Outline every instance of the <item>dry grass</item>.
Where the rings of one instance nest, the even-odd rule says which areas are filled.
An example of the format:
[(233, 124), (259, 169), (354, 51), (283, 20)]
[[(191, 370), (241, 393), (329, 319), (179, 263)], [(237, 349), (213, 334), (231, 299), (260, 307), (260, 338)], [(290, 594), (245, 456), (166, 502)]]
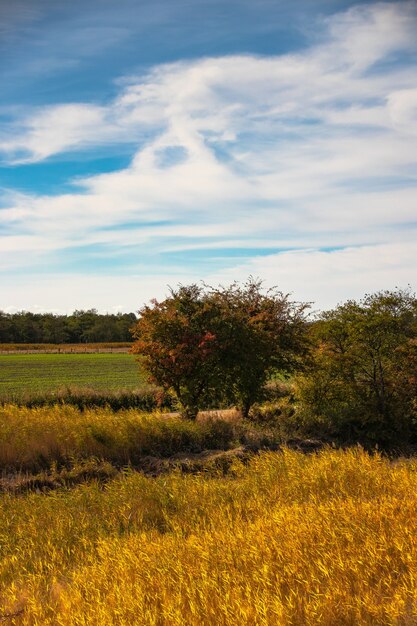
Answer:
[(52, 467), (73, 465), (83, 460), (92, 458), (105, 460), (119, 467), (137, 464), (143, 456), (169, 457), (178, 453), (198, 453), (208, 449), (228, 449), (240, 443), (262, 437), (249, 426), (237, 421), (233, 413), (227, 414), (228, 420), (219, 418), (219, 414), (205, 414), (197, 423), (181, 419), (178, 414), (168, 414), (159, 412), (147, 413), (131, 409), (115, 412), (108, 408), (81, 410), (65, 404), (48, 407), (31, 408), (8, 405), (0, 407), (0, 472), (38, 472)]
[(190, 476), (176, 472), (153, 480), (131, 472), (101, 487), (95, 483), (44, 495), (35, 493), (17, 497), (1, 496), (2, 615), (17, 614), (8, 621), (17, 626), (53, 626), (85, 625), (104, 626), (151, 625), (160, 626), (249, 625), (306, 626), (411, 625), (417, 623), (417, 463), (413, 461), (391, 463), (377, 455), (371, 457), (360, 449), (345, 451), (327, 450), (310, 456), (291, 451), (258, 455), (246, 466), (237, 461), (227, 477)]

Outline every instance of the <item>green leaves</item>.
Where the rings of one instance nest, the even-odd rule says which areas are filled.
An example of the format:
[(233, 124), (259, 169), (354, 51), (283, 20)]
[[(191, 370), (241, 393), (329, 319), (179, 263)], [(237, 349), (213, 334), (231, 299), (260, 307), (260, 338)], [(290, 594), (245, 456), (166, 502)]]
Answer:
[(359, 302), (350, 301), (322, 315), (311, 331), (316, 348), (309, 374), (300, 385), (301, 396), (305, 411), (316, 418), (327, 423), (331, 430), (361, 439), (365, 438), (388, 441), (411, 436), (416, 416), (415, 405), (415, 395), (416, 362), (414, 356), (417, 333), (417, 300), (409, 290), (394, 290), (367, 295)]

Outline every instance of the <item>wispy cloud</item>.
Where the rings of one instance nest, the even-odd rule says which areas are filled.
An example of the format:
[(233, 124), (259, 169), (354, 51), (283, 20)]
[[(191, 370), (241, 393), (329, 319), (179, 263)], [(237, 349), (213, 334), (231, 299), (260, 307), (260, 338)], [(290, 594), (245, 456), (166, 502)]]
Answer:
[(16, 31), (39, 19), (42, 14), (42, 8), (39, 3), (28, 2), (28, 0), (2, 0), (0, 7), (0, 35), (2, 39), (13, 37), (15, 35)]
[[(75, 246), (108, 245), (108, 252), (137, 244), (144, 259), (149, 250), (163, 255), (169, 251), (238, 246), (297, 248), (299, 257), (278, 255), (271, 257), (277, 276), (288, 260), (308, 259), (327, 282), (322, 263), (343, 262), (352, 272), (372, 258), (373, 245), (384, 251), (417, 234), (416, 219), (417, 190), (415, 136), (417, 132), (417, 40), (417, 12), (415, 2), (361, 5), (325, 20), (311, 47), (297, 53), (272, 57), (245, 55), (202, 59), (161, 65), (120, 85), (120, 94), (110, 103), (73, 103), (41, 108), (16, 121), (0, 135), (0, 149), (8, 163), (33, 163), (72, 151), (102, 152), (106, 146), (130, 144), (134, 153), (129, 168), (74, 181), (74, 192), (55, 196), (24, 195), (9, 191), (0, 214), (8, 233), (3, 239), (9, 265), (11, 251), (25, 249), (39, 255)], [(319, 250), (328, 246), (348, 248), (347, 252), (330, 255)], [(412, 270), (414, 259), (407, 252), (402, 267)], [(370, 284), (376, 274), (370, 269), (366, 274)], [(269, 273), (263, 256), (259, 268)], [(126, 223), (138, 224), (129, 228), (117, 228)], [(257, 259), (246, 269), (257, 269)]]
[(280, 289), (315, 304), (315, 308), (330, 308), (351, 298), (360, 299), (365, 293), (398, 286), (406, 287), (410, 280), (410, 269), (417, 266), (417, 249), (413, 240), (369, 246), (347, 247), (343, 249), (326, 251), (314, 249), (296, 250), (279, 254), (263, 256), (239, 265), (233, 265), (208, 277), (208, 281), (214, 284), (228, 284), (235, 280), (244, 280), (250, 275), (262, 277), (268, 285), (278, 285)]

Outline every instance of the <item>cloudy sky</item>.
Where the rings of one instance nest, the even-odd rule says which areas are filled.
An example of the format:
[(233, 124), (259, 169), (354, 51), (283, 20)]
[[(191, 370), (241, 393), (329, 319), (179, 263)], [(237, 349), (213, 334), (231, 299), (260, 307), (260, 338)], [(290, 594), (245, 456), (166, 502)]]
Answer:
[(345, 0), (86, 0), (0, 0), (0, 309), (67, 312), (95, 307), (102, 311), (133, 311), (154, 296), (163, 298), (169, 285), (199, 281), (225, 284), (254, 275), (301, 300), (314, 301), (317, 310), (384, 288), (417, 286), (417, 2), (354, 2)]

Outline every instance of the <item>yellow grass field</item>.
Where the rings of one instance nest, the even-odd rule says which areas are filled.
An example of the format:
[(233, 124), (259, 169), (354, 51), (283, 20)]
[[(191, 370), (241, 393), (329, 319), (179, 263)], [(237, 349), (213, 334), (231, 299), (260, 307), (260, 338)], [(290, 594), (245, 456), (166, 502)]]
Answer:
[(247, 466), (237, 461), (226, 476), (207, 473), (185, 475), (175, 471), (152, 479), (128, 470), (104, 486), (94, 482), (51, 492), (1, 496), (1, 574), (0, 619), (6, 624), (47, 626), (92, 625), (96, 626), (309, 625), (350, 626), (366, 625), (410, 625), (417, 624), (417, 461), (390, 461), (357, 449), (343, 451), (330, 449), (311, 455), (287, 450), (256, 455)]

